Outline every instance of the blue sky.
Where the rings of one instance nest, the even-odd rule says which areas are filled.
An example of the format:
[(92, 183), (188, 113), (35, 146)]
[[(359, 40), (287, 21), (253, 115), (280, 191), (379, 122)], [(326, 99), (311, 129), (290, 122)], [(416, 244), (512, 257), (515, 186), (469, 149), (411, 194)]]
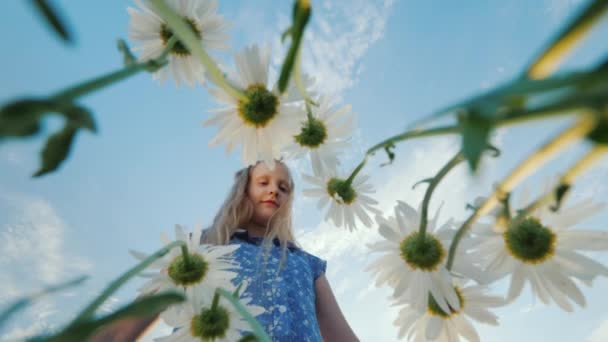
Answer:
[[(154, 251), (160, 247), (159, 234), (172, 232), (174, 224), (207, 225), (213, 217), (231, 184), (232, 174), (241, 166), (238, 152), (227, 156), (222, 148), (207, 147), (217, 128), (201, 126), (216, 104), (203, 87), (176, 87), (173, 83), (159, 84), (143, 73), (80, 100), (93, 111), (99, 128), (99, 134), (80, 133), (69, 159), (57, 173), (35, 180), (29, 177), (37, 167), (42, 138), (0, 144), (0, 306), (43, 286), (84, 274), (91, 276), (87, 283), (42, 301), (17, 317), (0, 334), (0, 341), (9, 340), (62, 324), (106, 284), (135, 263), (127, 250)], [(407, 124), (443, 106), (503, 82), (516, 74), (585, 1), (556, 0), (528, 1), (521, 0), (449, 2), (440, 1), (312, 0), (314, 13), (305, 44), (304, 67), (319, 80), (319, 87), (353, 106), (359, 128), (342, 161), (347, 169), (356, 165), (368, 147), (404, 129)], [(127, 7), (134, 3), (114, 0), (99, 2), (57, 1), (76, 35), (76, 44), (66, 47), (47, 31), (26, 2), (0, 2), (2, 40), (5, 53), (0, 54), (0, 103), (25, 95), (47, 95), (74, 83), (121, 67), (121, 58), (115, 48), (115, 39), (128, 37)], [(328, 260), (328, 277), (347, 319), (362, 340), (396, 341), (396, 329), (391, 325), (396, 311), (387, 304), (388, 288), (375, 288), (368, 273), (361, 271), (371, 259), (364, 244), (379, 238), (374, 229), (348, 233), (323, 222), (313, 200), (299, 196), (295, 205), (295, 221), (299, 240), (309, 251)], [(484, 341), (597, 341), (608, 340), (608, 280), (599, 278), (591, 289), (584, 288), (588, 306), (568, 314), (553, 306), (545, 307), (526, 294), (511, 305), (499, 310), (500, 327), (476, 325)], [(483, 173), (472, 178), (464, 168), (451, 174), (437, 190), (431, 208), (444, 201), (442, 218), (465, 218), (464, 204), (490, 191), (492, 184), (514, 167), (518, 161), (570, 121), (564, 119), (497, 131), (493, 139), (504, 151), (498, 160), (483, 160)], [(423, 196), (423, 187), (412, 190), (410, 185), (435, 173), (456, 151), (459, 141), (454, 136), (401, 143), (396, 150), (397, 158), (392, 166), (380, 168), (386, 157), (379, 153), (363, 171), (372, 175), (381, 210), (389, 212), (398, 198), (416, 207)], [(271, 45), (275, 71), (281, 59), (280, 33), (289, 25), (290, 1), (222, 1), (220, 11), (231, 23), (231, 52), (214, 54), (223, 64), (232, 65), (232, 52), (254, 43)], [(566, 63), (563, 69), (590, 65), (606, 54), (601, 49), (608, 27), (605, 21)], [(608, 194), (606, 160), (581, 179), (572, 195), (573, 200), (591, 196), (602, 201)], [(538, 185), (577, 158), (586, 146), (580, 143), (524, 183), (538, 192)], [(115, 308), (134, 299), (140, 280), (133, 280), (113, 297), (105, 309)], [(605, 229), (608, 215), (606, 211), (580, 224), (582, 228)], [(305, 188), (299, 174), (310, 170), (305, 162), (293, 161), (298, 189)], [(60, 119), (48, 118), (45, 132), (52, 132), (62, 125)], [(498, 283), (493, 292), (504, 293), (505, 283)], [(606, 263), (608, 258), (601, 254), (596, 257)], [(165, 330), (160, 324), (152, 335)]]

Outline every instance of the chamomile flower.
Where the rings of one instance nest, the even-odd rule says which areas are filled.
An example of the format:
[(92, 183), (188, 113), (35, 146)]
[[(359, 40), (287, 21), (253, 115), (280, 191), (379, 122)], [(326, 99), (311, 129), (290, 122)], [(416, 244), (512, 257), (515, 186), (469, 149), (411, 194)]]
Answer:
[[(158, 269), (159, 273), (142, 286), (139, 290), (141, 293), (148, 294), (155, 290), (160, 292), (172, 289), (181, 290), (189, 297), (195, 290), (213, 293), (218, 286), (228, 290), (233, 290), (234, 286), (231, 282), (237, 275), (238, 264), (232, 260), (232, 254), (240, 245), (234, 245), (216, 246), (199, 244), (201, 231), (197, 229), (194, 233), (186, 234), (178, 224), (175, 228), (176, 240), (186, 241), (189, 263), (185, 262), (181, 249), (177, 247), (150, 265), (151, 269)], [(135, 251), (129, 251), (138, 260), (144, 260), (148, 255)], [(172, 242), (163, 234), (160, 239), (166, 245)]]
[[(599, 275), (608, 276), (608, 268), (580, 252), (608, 250), (608, 233), (601, 231), (570, 229), (578, 222), (602, 209), (605, 205), (599, 205), (587, 200), (573, 206), (561, 209), (555, 213), (545, 206), (532, 212), (518, 223), (514, 220), (506, 227), (480, 223), (474, 226), (474, 232), (478, 235), (476, 245), (471, 254), (480, 261), (483, 268), (501, 278), (510, 274), (510, 286), (506, 297), (510, 302), (519, 296), (525, 283), (530, 283), (533, 294), (547, 305), (552, 301), (568, 312), (574, 310), (571, 301), (584, 308), (585, 298), (574, 279), (591, 286), (592, 280)], [(516, 208), (524, 207), (523, 203), (517, 203)]]
[[(194, 32), (204, 49), (225, 50), (227, 47), (228, 36), (225, 32), (227, 25), (217, 11), (218, 2), (214, 0), (170, 0), (166, 3), (180, 15)], [(139, 60), (145, 61), (159, 57), (165, 49), (169, 40), (173, 37), (173, 33), (169, 27), (155, 11), (154, 7), (147, 1), (136, 0), (139, 9), (128, 7), (128, 12), (131, 18), (129, 32), (130, 39), (140, 44), (133, 49), (140, 52)], [(178, 86), (182, 81), (194, 86), (195, 82), (205, 83), (205, 68), (190, 52), (183, 43), (178, 40), (173, 46), (168, 57), (168, 64), (154, 73), (153, 77), (161, 82), (172, 77)]]
[(352, 136), (355, 127), (354, 122), (354, 116), (350, 114), (351, 106), (349, 105), (338, 108), (336, 107), (332, 98), (328, 96), (324, 96), (319, 101), (319, 106), (310, 106), (312, 117), (301, 122), (300, 133), (294, 137), (293, 143), (284, 150), (292, 158), (301, 158), (309, 154), (314, 174), (318, 176), (326, 173), (336, 172), (339, 163), (337, 157), (340, 151), (349, 145), (348, 139)]
[(372, 185), (367, 183), (369, 176), (365, 175), (359, 175), (349, 184), (345, 178), (340, 178), (331, 174), (322, 175), (315, 177), (303, 174), (303, 178), (307, 181), (313, 184), (316, 188), (306, 189), (302, 190), (304, 195), (314, 197), (320, 197), (317, 206), (320, 210), (329, 204), (329, 208), (325, 216), (325, 220), (331, 219), (337, 227), (344, 227), (351, 231), (357, 229), (356, 218), (367, 227), (371, 227), (373, 221), (368, 213), (377, 214), (380, 212), (374, 207), (378, 202), (368, 195), (375, 192)]
[(421, 312), (408, 303), (399, 311), (397, 319), (392, 323), (399, 328), (398, 336), (400, 339), (407, 335), (408, 339), (416, 341), (437, 341), (446, 342), (459, 341), (461, 336), (472, 342), (480, 341), (479, 335), (470, 321), (470, 318), (478, 322), (493, 325), (498, 325), (497, 316), (488, 309), (504, 305), (504, 300), (500, 297), (487, 295), (485, 286), (471, 286), (462, 288), (454, 288), (458, 297), (460, 309), (452, 309), (444, 312), (430, 296), (425, 313)]
[(235, 58), (237, 73), (229, 73), (229, 78), (236, 87), (243, 89), (246, 99), (242, 100), (231, 95), (221, 88), (210, 89), (211, 94), (220, 102), (228, 106), (211, 112), (215, 113), (204, 125), (218, 125), (219, 131), (211, 141), (209, 145), (226, 144), (226, 151), (230, 152), (235, 145), (240, 145), (242, 149), (242, 158), (245, 165), (253, 165), (260, 160), (266, 162), (271, 168), (274, 164), (274, 159), (280, 159), (281, 149), (291, 142), (298, 129), (298, 121), (305, 116), (300, 101), (289, 101), (286, 94), (281, 95), (276, 87), (268, 88), (269, 48), (260, 49), (256, 44), (236, 54)]
[[(227, 342), (238, 341), (241, 337), (241, 332), (247, 332), (251, 330), (249, 323), (245, 320), (228, 300), (221, 296), (217, 296), (217, 303), (213, 303), (214, 299), (213, 293), (205, 292), (195, 291), (187, 303), (177, 306), (171, 307), (161, 314), (161, 318), (169, 325), (178, 329), (168, 336), (156, 339), (153, 341), (162, 342), (177, 341), (186, 342), (190, 341), (195, 342), (206, 341)], [(241, 297), (239, 300), (250, 314), (255, 317), (261, 314), (265, 311), (263, 307), (251, 304), (251, 297)]]
[[(370, 264), (366, 269), (377, 276), (376, 285), (389, 284), (394, 290), (393, 294), (395, 298), (403, 297), (413, 307), (421, 311), (425, 310), (431, 294), (438, 306), (447, 313), (451, 309), (460, 310), (460, 305), (457, 294), (454, 289), (452, 276), (446, 268), (447, 251), (454, 235), (455, 231), (451, 228), (454, 221), (450, 220), (437, 229), (438, 210), (434, 218), (428, 221), (427, 230), (424, 237), (419, 233), (420, 215), (416, 210), (404, 202), (399, 201), (394, 209), (394, 215), (388, 219), (378, 216), (379, 232), (385, 240), (368, 245), (373, 252), (384, 253), (380, 258)], [(465, 253), (459, 252), (456, 256), (453, 270), (457, 273), (477, 281), (484, 281), (480, 277), (480, 272)]]

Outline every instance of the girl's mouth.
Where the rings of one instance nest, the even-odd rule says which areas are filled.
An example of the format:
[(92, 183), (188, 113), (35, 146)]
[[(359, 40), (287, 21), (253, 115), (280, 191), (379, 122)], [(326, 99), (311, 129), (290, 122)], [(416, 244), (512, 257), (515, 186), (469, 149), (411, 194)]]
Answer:
[(274, 206), (274, 207), (278, 207), (278, 203), (277, 203), (273, 201), (262, 201), (262, 203), (266, 204), (270, 204)]

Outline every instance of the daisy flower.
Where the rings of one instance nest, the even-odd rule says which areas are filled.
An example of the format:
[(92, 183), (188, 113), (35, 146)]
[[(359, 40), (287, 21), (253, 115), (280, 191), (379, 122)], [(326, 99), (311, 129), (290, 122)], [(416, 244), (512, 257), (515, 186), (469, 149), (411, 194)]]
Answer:
[(407, 303), (400, 311), (397, 319), (392, 323), (400, 329), (398, 335), (400, 339), (407, 335), (408, 339), (416, 341), (443, 341), (448, 342), (459, 341), (461, 336), (472, 342), (480, 341), (479, 336), (469, 319), (473, 319), (478, 322), (498, 326), (497, 316), (488, 309), (504, 305), (504, 300), (500, 297), (486, 295), (486, 288), (482, 286), (471, 286), (460, 289), (455, 288), (461, 308), (457, 310), (451, 308), (447, 312), (441, 308), (430, 298), (425, 312), (421, 312)]
[[(222, 50), (228, 49), (228, 37), (225, 31), (227, 26), (222, 17), (216, 13), (218, 4), (217, 0), (167, 0), (167, 4), (181, 16), (199, 39), (203, 48)], [(155, 11), (153, 6), (148, 1), (136, 0), (138, 9), (129, 7), (128, 11), (130, 18), (129, 36), (131, 40), (141, 43), (133, 49), (140, 52), (139, 61), (146, 61), (159, 57), (166, 48), (169, 40), (174, 36), (171, 30)], [(168, 57), (168, 64), (154, 73), (153, 77), (163, 82), (171, 76), (178, 85), (183, 82), (193, 85), (197, 82), (204, 83), (205, 77), (205, 68), (189, 51), (181, 42), (177, 41), (173, 46)]]
[[(214, 293), (195, 291), (187, 303), (179, 306), (170, 307), (161, 314), (161, 318), (169, 325), (178, 329), (168, 336), (154, 339), (158, 342), (178, 341), (183, 342), (195, 342), (206, 341), (229, 342), (241, 340), (241, 334), (251, 330), (248, 322), (241, 316), (233, 305), (222, 296), (215, 297), (218, 302), (214, 303)], [(251, 315), (255, 317), (261, 314), (265, 311), (263, 307), (251, 304), (251, 297), (242, 297), (238, 299)]]
[[(477, 242), (472, 254), (477, 260), (481, 260), (481, 266), (489, 272), (494, 273), (498, 279), (507, 275), (511, 276), (507, 298), (510, 302), (519, 296), (526, 282), (530, 283), (533, 294), (548, 305), (552, 300), (563, 309), (567, 311), (573, 311), (571, 301), (582, 307), (585, 307), (585, 299), (574, 278), (590, 286), (593, 279), (599, 275), (608, 276), (608, 268), (580, 252), (604, 250), (608, 249), (608, 232), (570, 229), (580, 221), (606, 207), (587, 200), (567, 208), (562, 208), (556, 214), (547, 207), (542, 207), (532, 212), (517, 224), (511, 223), (508, 228), (498, 227), (492, 224), (477, 223), (473, 228), (477, 236)], [(517, 203), (516, 207), (523, 207), (523, 203)]]
[[(436, 229), (439, 209), (433, 219), (429, 220), (424, 238), (419, 234), (420, 216), (416, 210), (404, 202), (399, 201), (394, 209), (394, 216), (387, 219), (380, 216), (376, 218), (379, 225), (379, 232), (385, 240), (368, 245), (372, 252), (379, 252), (384, 254), (367, 267), (365, 271), (370, 271), (377, 277), (376, 282), (377, 286), (387, 283), (395, 289), (393, 294), (395, 298), (402, 297), (414, 307), (421, 311), (425, 310), (431, 294), (438, 306), (447, 313), (451, 309), (460, 310), (460, 305), (457, 294), (454, 290), (452, 276), (445, 266), (447, 255), (447, 250), (455, 233), (452, 227), (454, 222), (450, 220), (440, 227)], [(465, 253), (456, 254), (453, 270), (457, 273), (477, 281), (482, 281), (479, 271)]]
[(221, 88), (210, 89), (211, 94), (220, 102), (228, 106), (220, 109), (212, 110), (214, 114), (210, 119), (206, 121), (205, 125), (218, 125), (219, 131), (211, 141), (209, 145), (226, 144), (226, 152), (230, 152), (235, 145), (242, 145), (242, 158), (245, 165), (253, 165), (258, 161), (264, 161), (272, 168), (275, 159), (279, 159), (282, 148), (291, 142), (298, 129), (298, 118), (305, 116), (299, 101), (290, 101), (287, 94), (280, 95), (276, 86), (270, 90), (268, 86), (269, 48), (261, 49), (255, 45), (236, 54), (235, 61), (238, 73), (232, 74), (228, 72), (228, 77), (235, 86), (244, 90), (245, 99), (243, 100), (234, 97)]
[[(175, 231), (176, 240), (184, 241), (187, 245), (189, 263), (185, 264), (181, 248), (174, 248), (167, 254), (150, 265), (151, 269), (158, 269), (159, 273), (140, 288), (140, 292), (146, 294), (156, 291), (160, 292), (172, 289), (180, 290), (189, 297), (195, 290), (213, 293), (218, 286), (229, 291), (233, 290), (234, 286), (230, 281), (238, 275), (234, 270), (238, 269), (238, 264), (231, 259), (231, 253), (239, 247), (239, 245), (216, 246), (199, 244), (201, 229), (186, 235), (180, 226), (176, 224)], [(149, 256), (141, 252), (129, 251), (136, 259), (143, 260)], [(163, 233), (160, 240), (166, 245), (172, 242)]]
[(332, 99), (328, 96), (324, 96), (319, 101), (319, 107), (311, 106), (312, 117), (305, 121), (301, 122), (300, 133), (294, 137), (292, 144), (285, 148), (285, 152), (292, 158), (301, 158), (309, 154), (314, 174), (318, 176), (330, 172), (335, 172), (339, 163), (337, 156), (340, 151), (349, 145), (348, 140), (351, 136), (355, 127), (353, 115), (349, 115), (351, 109), (350, 105), (344, 106), (340, 108), (336, 108)]
[(336, 177), (331, 174), (321, 175), (315, 177), (303, 174), (303, 178), (307, 181), (313, 184), (316, 188), (306, 189), (302, 190), (304, 195), (312, 197), (320, 197), (317, 206), (320, 210), (330, 204), (325, 217), (326, 221), (331, 219), (336, 226), (340, 227), (344, 226), (350, 231), (356, 230), (355, 218), (357, 218), (367, 227), (371, 227), (373, 222), (368, 213), (379, 214), (380, 212), (374, 207), (378, 202), (368, 195), (375, 192), (371, 184), (368, 184), (369, 176), (365, 175), (359, 175), (349, 185), (346, 179)]

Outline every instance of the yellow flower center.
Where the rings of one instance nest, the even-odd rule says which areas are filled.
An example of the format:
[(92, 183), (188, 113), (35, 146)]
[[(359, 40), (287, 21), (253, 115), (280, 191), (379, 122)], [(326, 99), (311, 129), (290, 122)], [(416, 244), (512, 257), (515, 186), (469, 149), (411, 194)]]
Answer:
[(418, 232), (414, 232), (401, 241), (400, 248), (401, 256), (409, 266), (415, 269), (420, 269), (427, 272), (431, 272), (436, 270), (445, 257), (445, 251), (440, 241), (432, 235), (427, 233), (423, 236)]
[(507, 231), (503, 233), (503, 237), (506, 244), (507, 249), (513, 257), (523, 262), (531, 264), (537, 264), (542, 263), (551, 257), (555, 253), (556, 236), (550, 229), (542, 225), (538, 219), (530, 216), (526, 218), (517, 225), (509, 227)]
[(245, 124), (251, 125), (257, 128), (266, 126), (278, 113), (278, 106), (279, 102), (277, 96), (271, 92), (267, 90), (265, 86), (260, 84), (256, 84), (248, 87), (245, 91), (246, 100), (239, 100), (238, 107), (238, 112)]
[(186, 263), (182, 255), (177, 256), (169, 265), (168, 270), (168, 275), (176, 285), (178, 285), (186, 287), (201, 282), (207, 271), (208, 265), (201, 255), (197, 254), (189, 254), (188, 262)]

